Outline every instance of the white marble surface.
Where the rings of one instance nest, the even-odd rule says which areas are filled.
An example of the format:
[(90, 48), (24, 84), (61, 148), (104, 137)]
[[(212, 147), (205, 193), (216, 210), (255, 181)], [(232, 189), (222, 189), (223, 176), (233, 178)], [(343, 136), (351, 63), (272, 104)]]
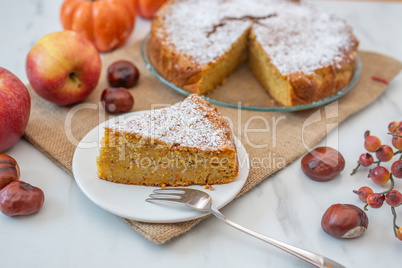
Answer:
[[(134, 231), (119, 218), (101, 209), (84, 196), (71, 177), (25, 140), (21, 140), (13, 148), (6, 152), (17, 159), (22, 169), (22, 178), (42, 188), (46, 195), (45, 205), (39, 213), (31, 216), (11, 218), (0, 214), (0, 267), (311, 267), (302, 261), (229, 227), (212, 217), (204, 221), (186, 234), (165, 245), (155, 245)], [(321, 143), (339, 147), (346, 160), (346, 168), (339, 178), (324, 184), (311, 181), (304, 176), (300, 168), (300, 159), (265, 181), (241, 198), (233, 202), (222, 210), (227, 217), (251, 229), (278, 239), (327, 256), (349, 267), (400, 267), (400, 255), (402, 242), (393, 237), (391, 212), (387, 207), (367, 212), (370, 219), (369, 230), (360, 238), (352, 240), (337, 240), (325, 234), (320, 227), (321, 216), (327, 207), (334, 203), (349, 203), (363, 206), (351, 191), (369, 183), (363, 172), (353, 177), (348, 176), (363, 148), (363, 131), (370, 129), (384, 140), (389, 139), (384, 132), (389, 121), (401, 120), (402, 78), (401, 73), (389, 86), (386, 92), (374, 104), (342, 123), (337, 131), (333, 132)], [(30, 0), (10, 1), (0, 0), (0, 66), (5, 67), (27, 82), (24, 65), (26, 54), (41, 36), (62, 29), (59, 20), (59, 10), (62, 0)], [(360, 49), (376, 51), (392, 56), (402, 61), (402, 4), (379, 2), (313, 2), (343, 17), (353, 26), (360, 41)], [(136, 28), (127, 45), (131, 44), (142, 37), (149, 29), (149, 23), (138, 19)], [(399, 224), (402, 225), (402, 208), (398, 208)], [(396, 186), (402, 190), (402, 181), (398, 180)]]

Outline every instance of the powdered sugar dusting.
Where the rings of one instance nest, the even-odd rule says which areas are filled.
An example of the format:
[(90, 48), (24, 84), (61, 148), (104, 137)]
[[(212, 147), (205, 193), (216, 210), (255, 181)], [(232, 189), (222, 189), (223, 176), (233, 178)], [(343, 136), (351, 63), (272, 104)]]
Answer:
[(221, 118), (221, 116), (216, 110), (203, 100), (197, 95), (191, 95), (183, 101), (169, 107), (150, 111), (134, 117), (129, 118), (124, 121), (111, 126), (110, 129), (125, 132), (132, 133), (146, 137), (159, 140), (171, 146), (197, 148), (204, 150), (219, 150), (225, 148), (234, 148), (233, 139), (228, 139), (227, 128), (216, 122), (217, 117)]
[[(239, 18), (247, 14), (247, 15), (259, 17), (265, 15), (267, 11), (267, 1), (263, 1), (218, 0), (191, 0), (183, 1), (177, 0), (173, 3), (163, 10), (163, 13), (165, 29), (160, 29), (161, 33), (155, 33), (166, 37), (164, 46), (172, 45), (181, 52), (193, 58), (200, 64), (207, 64), (212, 61), (216, 60), (228, 50), (252, 24), (250, 20), (239, 21), (234, 20), (225, 22), (222, 26), (218, 28), (214, 34), (208, 35), (213, 29), (215, 25), (219, 24), (227, 18)], [(275, 1), (271, 0), (268, 3)]]
[(351, 32), (351, 28), (342, 20), (337, 17), (312, 6), (302, 5), (294, 5), (291, 9), (286, 5), (277, 5), (277, 16), (261, 21), (253, 26), (253, 30), (259, 42), (270, 57), (271, 61), (283, 75), (298, 72), (308, 73), (327, 65), (337, 65), (344, 59), (345, 51), (349, 50), (351, 45), (355, 45)]
[[(172, 4), (163, 9), (159, 15), (163, 17), (165, 27), (158, 30), (157, 34), (165, 37), (165, 45), (174, 47), (182, 53), (192, 58), (200, 64), (205, 65), (216, 60), (227, 51), (238, 38), (250, 27), (263, 47), (270, 56), (273, 63), (282, 74), (287, 74), (297, 72), (303, 72), (307, 73), (327, 65), (339, 63), (343, 58), (344, 52), (348, 50), (350, 44), (354, 45), (350, 27), (342, 20), (320, 9), (304, 3), (294, 3), (282, 0), (176, 0)], [(250, 18), (261, 18), (276, 14), (266, 19), (253, 20)]]

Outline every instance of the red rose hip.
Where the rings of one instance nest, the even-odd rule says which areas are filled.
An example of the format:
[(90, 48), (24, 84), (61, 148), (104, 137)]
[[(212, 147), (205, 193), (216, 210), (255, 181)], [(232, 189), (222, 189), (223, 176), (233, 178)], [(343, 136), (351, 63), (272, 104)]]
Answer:
[(373, 191), (370, 187), (364, 186), (360, 188), (359, 189), (358, 191), (354, 190), (353, 192), (358, 195), (359, 199), (363, 201), (363, 202), (367, 202), (367, 198), (371, 193), (372, 195)]
[(361, 165), (366, 167), (372, 165), (374, 161), (374, 159), (371, 154), (367, 153), (362, 154), (359, 158), (359, 162)]
[(390, 122), (388, 126), (388, 130), (391, 132), (392, 132), (398, 129), (399, 125), (399, 122), (393, 121), (394, 122)]
[(393, 207), (396, 207), (402, 204), (402, 194), (397, 190), (392, 190), (386, 194), (385, 197), (385, 202), (389, 205)]
[(394, 155), (393, 151), (391, 147), (387, 145), (381, 145), (375, 150), (376, 156), (379, 161), (386, 162), (390, 161), (393, 157)]
[(384, 167), (382, 166), (378, 166), (370, 170), (368, 177), (370, 177), (373, 182), (378, 185), (383, 185), (387, 183), (390, 177), (390, 172)]
[[(393, 136), (392, 141), (392, 145), (398, 150), (402, 150), (402, 138), (397, 136)], [(396, 133), (400, 135), (402, 134), (401, 132), (400, 132)]]
[(375, 152), (380, 145), (381, 145), (381, 141), (378, 137), (370, 135), (370, 131), (366, 131), (364, 135), (365, 139), (364, 146), (367, 151), (371, 152)]
[(402, 160), (398, 160), (394, 162), (391, 167), (391, 171), (394, 177), (398, 178), (402, 178)]
[(384, 195), (377, 193), (372, 193), (374, 194), (370, 194), (367, 198), (367, 203), (370, 207), (375, 208), (380, 208), (382, 206), (385, 199)]
[(400, 228), (396, 230), (396, 234), (398, 239), (402, 241), (402, 225)]

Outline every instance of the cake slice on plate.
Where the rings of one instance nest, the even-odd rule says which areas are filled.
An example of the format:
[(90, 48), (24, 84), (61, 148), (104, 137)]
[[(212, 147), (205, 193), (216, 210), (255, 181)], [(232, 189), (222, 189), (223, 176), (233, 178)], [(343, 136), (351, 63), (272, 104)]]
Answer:
[(101, 142), (100, 154), (97, 159), (98, 173), (99, 178), (118, 183), (155, 186), (169, 185), (173, 186), (222, 184), (232, 182), (238, 175), (238, 160), (236, 147), (231, 129), (228, 124), (214, 106), (197, 95), (191, 95), (183, 101), (166, 108), (146, 112), (105, 128), (105, 135)]

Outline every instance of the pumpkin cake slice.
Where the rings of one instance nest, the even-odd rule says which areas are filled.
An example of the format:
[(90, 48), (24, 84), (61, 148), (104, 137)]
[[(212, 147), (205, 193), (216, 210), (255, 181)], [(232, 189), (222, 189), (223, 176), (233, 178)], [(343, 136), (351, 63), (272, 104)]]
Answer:
[(174, 186), (222, 184), (232, 182), (238, 175), (238, 161), (236, 147), (231, 129), (217, 109), (208, 102), (193, 94), (181, 102), (169, 107), (145, 112), (105, 128), (105, 135), (101, 142), (100, 154), (97, 159), (98, 174), (99, 178), (118, 183), (154, 186), (160, 186), (167, 185)]

